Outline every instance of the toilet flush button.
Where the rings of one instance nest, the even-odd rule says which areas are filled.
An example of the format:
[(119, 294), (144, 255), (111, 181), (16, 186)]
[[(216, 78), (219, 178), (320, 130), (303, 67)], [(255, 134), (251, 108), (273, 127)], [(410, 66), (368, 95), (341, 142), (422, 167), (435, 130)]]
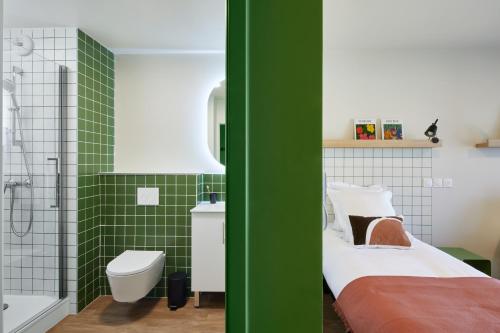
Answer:
[(423, 181), (423, 187), (428, 188), (434, 187), (433, 186), (433, 179), (431, 178), (424, 178)]
[(150, 206), (154, 206), (159, 205), (159, 188), (155, 187), (153, 188), (137, 188), (137, 205)]
[(433, 178), (433, 187), (442, 188), (443, 186), (443, 179), (441, 178)]

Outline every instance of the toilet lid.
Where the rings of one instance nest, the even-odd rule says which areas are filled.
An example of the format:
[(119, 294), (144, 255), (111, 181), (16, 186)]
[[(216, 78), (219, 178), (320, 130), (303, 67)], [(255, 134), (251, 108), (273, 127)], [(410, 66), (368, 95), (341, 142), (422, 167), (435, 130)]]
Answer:
[(121, 254), (110, 262), (107, 266), (107, 273), (114, 275), (130, 275), (142, 272), (149, 268), (163, 255), (163, 251), (137, 251), (127, 250)]

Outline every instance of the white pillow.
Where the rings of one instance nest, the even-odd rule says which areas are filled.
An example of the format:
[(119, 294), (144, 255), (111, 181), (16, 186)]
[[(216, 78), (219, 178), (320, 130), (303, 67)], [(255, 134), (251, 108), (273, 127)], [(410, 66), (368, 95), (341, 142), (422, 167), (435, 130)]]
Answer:
[[(333, 215), (333, 223), (329, 223), (332, 229), (337, 231), (344, 232), (346, 228), (345, 223), (342, 216), (339, 217), (339, 221), (336, 221), (338, 214), (335, 214), (336, 210), (335, 206), (342, 205), (338, 203), (334, 203), (333, 199), (338, 191), (361, 191), (380, 192), (384, 191), (384, 187), (381, 185), (373, 185), (366, 187), (345, 183), (336, 182), (329, 182), (327, 185), (327, 203), (326, 207), (327, 211), (327, 218), (328, 222), (332, 222), (330, 216)], [(339, 212), (341, 212), (343, 208), (339, 207)]]
[(345, 240), (352, 243), (353, 240), (352, 231), (349, 219), (349, 215), (368, 216), (394, 216), (396, 213), (391, 202), (392, 196), (392, 192), (388, 191), (370, 191), (348, 190), (344, 190), (340, 191), (334, 191), (333, 196), (333, 202), (335, 213), (335, 220), (343, 231)]

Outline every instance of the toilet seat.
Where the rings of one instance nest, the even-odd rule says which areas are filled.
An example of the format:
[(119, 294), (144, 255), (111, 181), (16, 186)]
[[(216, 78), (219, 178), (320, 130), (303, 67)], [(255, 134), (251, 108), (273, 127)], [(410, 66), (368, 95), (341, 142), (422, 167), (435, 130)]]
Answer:
[(154, 266), (156, 262), (163, 259), (163, 251), (139, 251), (127, 250), (121, 254), (111, 261), (107, 266), (106, 273), (112, 276), (126, 276), (140, 273), (145, 271), (149, 269)]

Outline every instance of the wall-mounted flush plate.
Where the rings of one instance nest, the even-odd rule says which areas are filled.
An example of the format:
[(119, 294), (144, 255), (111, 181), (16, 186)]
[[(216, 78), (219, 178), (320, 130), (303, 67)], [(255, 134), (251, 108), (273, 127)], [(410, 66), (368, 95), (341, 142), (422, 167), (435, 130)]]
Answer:
[(433, 187), (439, 188), (443, 187), (443, 179), (441, 178), (433, 178)]
[(443, 187), (449, 188), (453, 187), (453, 179), (451, 178), (444, 178), (443, 181)]
[(155, 206), (159, 205), (159, 188), (155, 187), (156, 188), (137, 188), (137, 205), (148, 206)]
[(423, 187), (425, 188), (429, 188), (433, 187), (433, 179), (431, 178), (424, 178), (423, 181)]

